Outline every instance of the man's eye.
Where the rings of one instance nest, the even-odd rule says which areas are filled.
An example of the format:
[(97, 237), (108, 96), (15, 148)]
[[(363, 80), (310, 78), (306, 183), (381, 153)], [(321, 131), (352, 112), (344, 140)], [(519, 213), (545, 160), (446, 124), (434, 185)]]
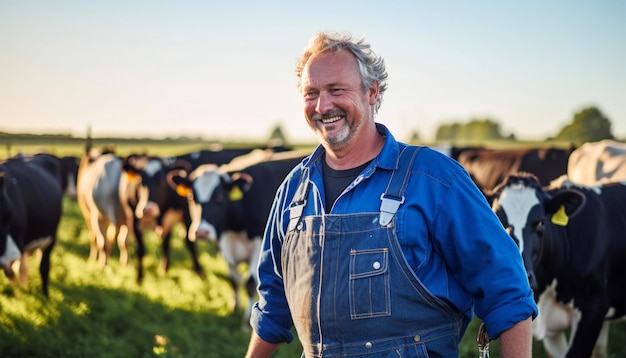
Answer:
[(317, 92), (308, 92), (304, 94), (304, 98), (305, 100), (309, 100), (312, 99), (317, 98), (318, 94)]
[(332, 94), (338, 94), (342, 92), (344, 90), (341, 88), (334, 88), (329, 91)]

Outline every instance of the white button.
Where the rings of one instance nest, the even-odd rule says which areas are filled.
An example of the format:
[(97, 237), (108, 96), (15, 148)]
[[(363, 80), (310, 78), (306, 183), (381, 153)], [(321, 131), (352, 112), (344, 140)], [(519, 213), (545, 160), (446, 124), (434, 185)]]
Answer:
[(369, 349), (372, 348), (372, 344), (371, 342), (367, 342), (365, 345), (365, 348)]
[(377, 261), (373, 263), (373, 268), (375, 269), (379, 269), (381, 266), (380, 262)]

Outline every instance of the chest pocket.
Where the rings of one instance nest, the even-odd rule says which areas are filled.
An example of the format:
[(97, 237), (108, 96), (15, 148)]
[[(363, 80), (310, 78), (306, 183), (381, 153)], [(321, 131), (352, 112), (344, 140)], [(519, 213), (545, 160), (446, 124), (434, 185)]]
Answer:
[(378, 249), (356, 250), (350, 250), (350, 257), (349, 294), (351, 319), (358, 319), (379, 317), (391, 315), (389, 274), (388, 270), (389, 252), (388, 248), (380, 248)]

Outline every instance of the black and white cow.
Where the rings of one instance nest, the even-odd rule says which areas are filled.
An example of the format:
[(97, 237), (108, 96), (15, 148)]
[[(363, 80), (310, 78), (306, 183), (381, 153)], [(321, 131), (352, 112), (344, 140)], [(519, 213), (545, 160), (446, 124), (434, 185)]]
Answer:
[[(120, 182), (120, 194), (123, 205), (128, 216), (132, 222), (128, 225), (133, 228), (137, 243), (138, 269), (138, 282), (142, 282), (143, 274), (143, 268), (142, 261), (145, 254), (145, 247), (142, 231), (144, 227), (154, 228), (161, 239), (161, 247), (162, 253), (160, 267), (161, 272), (168, 272), (171, 231), (176, 223), (182, 223), (186, 229), (190, 226), (191, 222), (187, 200), (178, 195), (172, 185), (169, 173), (180, 170), (190, 172), (201, 165), (210, 164), (222, 165), (228, 163), (236, 158), (250, 154), (255, 148), (228, 148), (226, 149), (197, 151), (173, 157), (161, 157), (138, 154), (130, 155), (124, 159), (123, 166), (124, 174)], [(201, 277), (205, 278), (205, 273), (198, 260), (195, 241), (190, 238), (187, 230), (185, 244), (191, 255), (195, 272)], [(272, 152), (286, 149), (281, 147), (276, 149), (267, 149)]]
[(200, 167), (189, 175), (176, 175), (172, 177), (173, 182), (178, 185), (178, 194), (188, 197), (192, 221), (189, 231), (190, 238), (199, 239), (218, 240), (219, 249), (229, 268), (229, 278), (234, 291), (235, 313), (241, 309), (238, 291), (244, 280), (236, 267), (241, 263), (248, 262), (249, 276), (245, 285), (249, 299), (248, 305), (243, 316), (242, 328), (249, 329), (249, 317), (256, 293), (257, 275), (256, 269), (261, 247), (262, 237), (276, 191), (286, 176), (308, 153), (295, 151), (278, 154), (266, 160), (235, 171), (229, 171), (233, 166), (219, 167), (212, 165)]
[[(519, 173), (508, 177), (495, 191), (493, 209), (518, 245), (539, 307), (539, 314), (534, 323), (534, 336), (544, 341), (545, 350), (555, 357), (591, 357), (595, 345), (595, 353), (601, 356), (606, 354), (608, 323), (626, 315), (626, 185), (615, 183), (594, 187), (568, 187), (544, 189), (532, 174)], [(568, 342), (565, 334), (566, 330), (570, 337)]]
[(59, 159), (51, 155), (39, 155), (31, 158), (13, 158), (0, 163), (0, 264), (8, 278), (15, 279), (15, 273), (13, 265), (19, 261), (18, 274), (20, 283), (25, 287), (27, 280), (27, 257), (39, 248), (42, 252), (39, 270), (42, 283), (42, 291), (44, 295), (48, 296), (50, 261), (51, 252), (55, 244), (58, 226), (62, 212), (61, 169)]
[(583, 185), (595, 185), (599, 183), (626, 181), (626, 143), (619, 142), (611, 140), (604, 140), (596, 142), (589, 142), (584, 144), (572, 152), (568, 161), (567, 174), (570, 181)]
[(116, 238), (120, 251), (120, 263), (126, 265), (129, 259), (128, 248), (128, 235), (129, 229), (126, 214), (122, 207), (119, 195), (119, 190), (122, 160), (113, 153), (102, 153), (95, 149), (90, 149), (81, 159), (78, 172), (77, 185), (77, 201), (87, 227), (90, 240), (90, 248), (89, 261), (99, 261), (102, 266), (106, 265), (112, 249), (112, 243)]

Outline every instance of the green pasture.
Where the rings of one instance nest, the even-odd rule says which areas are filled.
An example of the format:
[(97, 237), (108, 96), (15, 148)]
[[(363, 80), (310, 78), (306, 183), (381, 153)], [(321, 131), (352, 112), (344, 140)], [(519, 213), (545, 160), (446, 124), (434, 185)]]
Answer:
[[(241, 312), (231, 312), (234, 303), (227, 277), (227, 266), (213, 243), (199, 242), (199, 258), (208, 274), (204, 282), (191, 269), (191, 260), (178, 230), (172, 241), (171, 268), (167, 274), (157, 271), (160, 252), (159, 239), (147, 230), (147, 248), (145, 281), (141, 287), (135, 284), (135, 266), (120, 266), (116, 248), (108, 265), (104, 268), (87, 260), (89, 247), (86, 230), (76, 202), (64, 198), (64, 213), (59, 230), (58, 241), (53, 251), (50, 281), (50, 297), (46, 299), (40, 293), (41, 284), (35, 255), (29, 259), (30, 275), (28, 287), (23, 289), (10, 283), (4, 275), (0, 275), (0, 357), (244, 357), (250, 334), (241, 330)], [(624, 357), (626, 352), (623, 342), (626, 323), (613, 326), (610, 339), (610, 357)], [(462, 343), (462, 357), (474, 357), (478, 354), (475, 341), (478, 321), (473, 321)], [(297, 340), (279, 348), (274, 357), (300, 357), (301, 347)], [(534, 357), (545, 357), (540, 343), (534, 343)], [(498, 341), (491, 343), (491, 356), (498, 357)], [(240, 298), (247, 303), (245, 293), (241, 289)], [(241, 273), (245, 274), (246, 266), (241, 265)]]
[[(241, 330), (241, 312), (231, 312), (234, 302), (227, 278), (227, 266), (213, 242), (198, 242), (199, 260), (206, 270), (207, 278), (203, 281), (192, 270), (191, 260), (183, 242), (180, 228), (174, 231), (169, 273), (159, 272), (160, 242), (152, 231), (146, 231), (147, 254), (144, 260), (145, 272), (144, 282), (140, 287), (135, 283), (134, 242), (131, 237), (131, 264), (125, 267), (119, 264), (117, 247), (106, 268), (87, 261), (89, 245), (86, 229), (75, 201), (65, 198), (64, 203), (64, 214), (59, 227), (57, 243), (53, 251), (50, 278), (50, 298), (45, 298), (40, 294), (41, 285), (36, 257), (28, 258), (30, 273), (28, 287), (22, 288), (14, 285), (0, 273), (0, 357), (236, 357), (244, 357), (250, 334)], [(626, 357), (626, 321), (613, 326), (609, 340), (610, 357)], [(150, 154), (171, 155), (204, 148), (200, 142), (186, 145), (157, 145), (151, 143), (143, 146)], [(477, 357), (477, 350), (475, 341), (478, 321), (473, 321), (462, 342), (461, 357)], [(58, 155), (81, 155), (83, 148), (80, 144), (58, 145), (45, 150)], [(273, 357), (300, 357), (301, 347), (297, 340), (291, 344), (281, 346)], [(143, 148), (134, 143), (116, 146), (120, 155)], [(545, 357), (541, 343), (535, 342), (533, 356)], [(498, 341), (491, 343), (491, 356), (499, 356)], [(245, 305), (246, 299), (243, 288), (238, 294)], [(31, 153), (34, 147), (21, 147), (25, 153)], [(240, 270), (245, 276), (246, 266), (241, 264)]]

